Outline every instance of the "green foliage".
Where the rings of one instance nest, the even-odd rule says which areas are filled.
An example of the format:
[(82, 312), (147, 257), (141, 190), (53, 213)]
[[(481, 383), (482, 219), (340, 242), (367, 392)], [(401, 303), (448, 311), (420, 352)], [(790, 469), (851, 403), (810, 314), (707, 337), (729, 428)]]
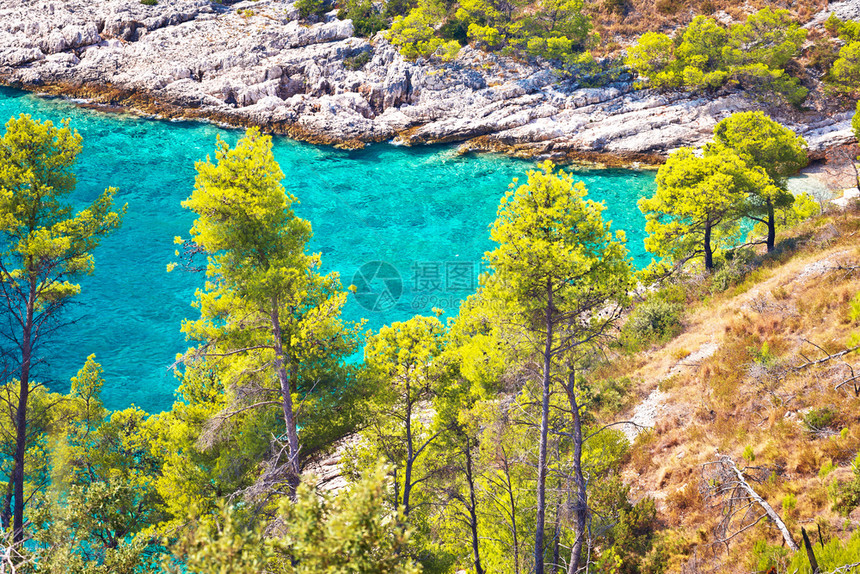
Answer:
[(777, 186), (775, 189), (762, 188), (761, 192), (769, 191), (784, 196), (787, 177), (795, 174), (808, 163), (806, 151), (807, 145), (804, 139), (771, 119), (761, 111), (736, 113), (718, 123), (714, 129), (714, 142), (718, 145), (730, 148), (742, 158), (752, 167), (758, 167), (764, 170)]
[[(338, 18), (343, 19), (351, 19), (354, 25), (355, 35), (363, 37), (371, 37), (377, 32), (387, 27), (387, 20), (379, 11), (371, 0), (346, 0), (340, 8), (338, 12)], [(366, 51), (362, 54), (369, 54)]]
[(347, 491), (332, 497), (317, 494), (306, 482), (299, 488), (297, 502), (284, 502), (281, 508), (284, 520), (289, 527), (283, 540), (278, 542), (278, 553), (282, 556), (275, 571), (281, 574), (346, 574), (353, 572), (372, 574), (416, 574), (422, 570), (403, 552), (409, 540), (409, 533), (402, 524), (402, 516), (390, 513), (385, 505), (386, 495), (390, 486), (386, 477), (387, 471), (381, 466), (369, 472)]
[(806, 141), (790, 130), (773, 121), (762, 112), (742, 112), (734, 114), (718, 123), (714, 129), (714, 143), (709, 145), (711, 153), (720, 147), (728, 148), (742, 158), (749, 167), (755, 170), (763, 170), (769, 180), (764, 180), (749, 190), (745, 216), (766, 227), (766, 243), (769, 252), (774, 250), (778, 222), (796, 220), (815, 211), (806, 199), (796, 212), (792, 208), (796, 198), (787, 190), (787, 178), (807, 165)]
[(825, 22), (824, 28), (831, 36), (838, 37), (846, 43), (860, 41), (860, 21), (843, 21), (833, 11)]
[(803, 422), (809, 431), (816, 431), (828, 428), (833, 423), (836, 418), (837, 413), (832, 407), (826, 406), (825, 407), (815, 408), (812, 409), (804, 415)]
[(856, 139), (860, 140), (860, 101), (858, 101), (855, 111), (855, 113), (852, 119), (852, 130), (854, 134)]
[[(309, 222), (296, 217), (291, 207), (296, 200), (280, 184), (283, 174), (273, 156), (271, 140), (253, 128), (232, 148), (219, 139), (215, 161), (198, 162), (194, 193), (182, 205), (198, 214), (191, 231), (191, 248), (208, 254), (206, 289), (196, 292), (200, 319), (183, 323), (183, 332), (201, 346), (186, 353), (183, 361), (201, 376), (216, 378), (228, 396), (217, 406), (233, 413), (214, 418), (199, 441), (208, 446), (223, 442), (249, 454), (242, 469), (245, 480), (253, 480), (255, 462), (270, 448), (271, 437), (283, 437), (291, 454), (289, 479), (295, 487), (300, 468), (298, 427), (302, 427), (303, 455), (312, 455), (355, 427), (357, 411), (346, 406), (363, 397), (354, 380), (355, 368), (344, 362), (357, 348), (358, 327), (344, 325), (339, 316), (347, 298), (336, 274), (320, 275), (320, 257), (304, 253), (312, 232)], [(293, 403), (302, 400), (300, 412)]]
[[(506, 307), (504, 319), (508, 336), (521, 343), (519, 353), (542, 366), (539, 380), (523, 386), (518, 397), (524, 404), (541, 404), (540, 417), (542, 426), (563, 425), (571, 433), (582, 433), (580, 407), (584, 382), (576, 379), (574, 374), (615, 321), (631, 285), (631, 270), (622, 232), (613, 233), (602, 217), (603, 205), (586, 199), (586, 188), (563, 171), (556, 174), (552, 162), (545, 162), (539, 171), (529, 171), (526, 184), (517, 186), (516, 179), (500, 205), (490, 236), (499, 245), (485, 256), (494, 273), (484, 280), (481, 297), (495, 298)], [(564, 477), (580, 473), (583, 467), (593, 469), (611, 461), (627, 441), (610, 432), (599, 434), (587, 442), (587, 447), (572, 455), (558, 454)], [(552, 391), (557, 385), (563, 388), (568, 410), (578, 413), (573, 417), (549, 413)], [(547, 523), (542, 513), (535, 515), (535, 568), (543, 558), (541, 538)], [(544, 504), (547, 475), (542, 467), (537, 474), (536, 505)], [(538, 460), (546, 460), (548, 444), (546, 435), (540, 435)], [(582, 534), (586, 526), (580, 512), (576, 529)], [(588, 493), (571, 488), (571, 496), (587, 497)], [(574, 551), (574, 563), (581, 557)]]
[(752, 562), (757, 572), (765, 572), (771, 569), (775, 571), (783, 571), (788, 560), (789, 550), (783, 546), (770, 545), (764, 540), (756, 540), (752, 552)]
[(727, 29), (714, 19), (700, 14), (674, 40), (663, 34), (651, 32), (642, 35), (635, 46), (628, 49), (627, 64), (641, 76), (648, 78), (652, 86), (659, 88), (683, 87), (693, 91), (717, 89), (730, 82), (739, 84), (750, 92), (766, 100), (774, 94), (795, 105), (804, 100), (808, 92), (796, 79), (787, 75), (784, 69), (790, 60), (799, 54), (807, 32), (790, 19), (788, 11), (765, 8), (748, 16), (746, 20)]
[(373, 423), (362, 435), (364, 440), (356, 450), (354, 464), (367, 468), (371, 461), (384, 460), (388, 465), (395, 482), (391, 505), (408, 516), (417, 505), (416, 498), (421, 494), (414, 487), (424, 480), (423, 460), (426, 456), (427, 446), (437, 437), (419, 415), (426, 404), (434, 398), (446, 375), (435, 360), (442, 354), (445, 328), (436, 317), (416, 316), (405, 322), (396, 322), (380, 329), (379, 333), (369, 337), (365, 349), (366, 376), (375, 390), (373, 398), (367, 405), (368, 417)]
[(751, 267), (750, 263), (754, 255), (752, 251), (747, 249), (732, 249), (724, 252), (722, 258), (716, 263), (716, 269), (711, 277), (711, 290), (715, 293), (723, 292), (732, 287), (740, 283), (745, 278)]
[[(639, 207), (647, 215), (645, 249), (678, 265), (692, 258), (704, 256), (706, 270), (714, 270), (717, 252), (738, 239), (738, 220), (745, 217), (761, 224), (766, 230), (768, 251), (774, 250), (777, 224), (791, 222), (815, 212), (817, 208), (806, 197), (795, 212), (792, 208), (796, 198), (786, 189), (786, 179), (807, 164), (806, 142), (788, 129), (773, 121), (761, 112), (741, 112), (721, 121), (714, 129), (714, 141), (706, 145), (701, 154), (687, 147), (674, 152), (658, 172), (655, 197), (640, 200)], [(723, 266), (719, 277), (714, 277), (716, 290), (723, 290), (740, 279), (747, 272), (741, 262), (734, 261)]]
[(14, 496), (13, 521), (16, 540), (23, 537), (23, 519), (25, 496), (27, 441), (39, 434), (27, 427), (28, 399), (32, 384), (30, 370), (41, 358), (35, 354), (42, 345), (42, 334), (56, 328), (60, 313), (81, 290), (77, 280), (92, 273), (94, 266), (92, 252), (104, 237), (120, 226), (124, 210), (112, 211), (115, 189), (109, 188), (75, 214), (69, 197), (76, 187), (76, 178), (72, 167), (81, 148), (82, 137), (68, 128), (68, 119), (58, 129), (51, 121), (41, 122), (24, 114), (9, 120), (0, 142), (0, 290), (0, 301), (8, 321), (5, 335), (11, 346), (5, 349), (6, 356), (19, 365), (8, 375), (17, 374), (15, 402), (8, 402), (10, 419), (20, 418), (10, 436), (15, 436), (15, 472), (10, 472), (4, 514), (8, 514), (10, 502)]
[[(843, 566), (851, 564), (856, 564), (860, 555), (860, 530), (855, 530), (849, 539), (844, 542), (838, 538), (833, 538), (823, 546), (815, 546), (815, 554), (820, 572), (832, 572)], [(802, 547), (794, 555), (786, 571), (801, 574), (813, 574), (806, 552)]]
[(633, 381), (626, 377), (619, 379), (613, 379), (596, 381), (590, 384), (588, 388), (589, 394), (588, 406), (601, 411), (614, 414), (620, 412), (623, 407), (627, 405), (630, 399), (630, 391), (633, 385)]
[(581, 51), (585, 50), (593, 40), (590, 20), (585, 13), (583, 0), (549, 0), (541, 3), (538, 10), (516, 11), (514, 5), (496, 0), (461, 0), (450, 19), (445, 5), (437, 0), (421, 0), (404, 16), (396, 16), (387, 35), (388, 39), (400, 49), (401, 54), (410, 59), (436, 57), (445, 60), (453, 59), (457, 54), (459, 43), (468, 40), (487, 50), (502, 49), (505, 54), (521, 53), (542, 57), (566, 64), (574, 62)]
[(326, 0), (296, 0), (294, 7), (298, 10), (300, 18), (303, 20), (307, 20), (312, 18), (320, 18), (328, 11), (329, 6)]
[[(630, 279), (630, 265), (624, 245), (625, 235), (620, 230), (613, 235), (601, 216), (604, 206), (586, 198), (587, 192), (583, 184), (565, 172), (553, 173), (554, 164), (547, 162), (541, 165), (542, 171), (529, 171), (527, 183), (516, 187), (516, 179), (501, 203), (496, 220), (491, 229), (491, 238), (500, 245), (486, 255), (504, 289), (524, 310), (542, 306), (548, 281), (559, 286), (556, 305), (568, 304), (573, 305), (597, 297), (597, 291), (624, 299)], [(568, 277), (578, 277), (577, 282), (568, 281)]]
[(575, 53), (586, 49), (590, 38), (591, 26), (590, 20), (584, 12), (584, 0), (546, 0), (541, 3), (541, 9), (517, 22), (519, 27), (518, 34), (526, 46), (526, 52), (552, 60), (565, 60), (575, 56)]
[(360, 69), (366, 65), (371, 59), (371, 53), (368, 51), (363, 51), (356, 55), (345, 58), (343, 62), (345, 68), (352, 70), (356, 70)]
[(788, 514), (792, 512), (796, 508), (797, 504), (797, 497), (793, 494), (789, 493), (782, 498), (781, 505), (784, 513)]
[(262, 525), (253, 526), (247, 523), (236, 508), (221, 504), (216, 514), (193, 518), (171, 546), (172, 557), (165, 559), (162, 565), (162, 571), (169, 574), (181, 574), (189, 571), (198, 574), (257, 574), (263, 571), (266, 566), (274, 561), (275, 555), (272, 540), (264, 536)]
[(652, 341), (665, 342), (675, 337), (681, 330), (681, 318), (683, 314), (683, 305), (665, 300), (657, 296), (652, 296), (635, 306), (623, 329), (625, 337), (633, 341)]
[(694, 89), (705, 87), (717, 87), (723, 83), (727, 75), (723, 51), (727, 41), (728, 34), (725, 28), (713, 19), (702, 16), (696, 16), (681, 35), (681, 40), (675, 52), (677, 63), (686, 85)]
[(398, 16), (405, 16), (414, 7), (415, 3), (410, 0), (387, 0), (384, 4), (385, 7), (383, 13), (386, 19), (392, 19)]
[(832, 67), (826, 78), (830, 89), (836, 93), (850, 96), (857, 93), (860, 88), (860, 41), (854, 41), (845, 45), (840, 49), (838, 58), (834, 62)]
[(131, 573), (150, 563), (150, 558), (158, 549), (157, 541), (145, 531), (163, 519), (163, 501), (154, 489), (153, 482), (161, 467), (160, 460), (149, 452), (150, 437), (145, 422), (147, 415), (135, 407), (109, 414), (102, 405), (99, 395), (103, 384), (100, 366), (91, 355), (72, 382), (71, 393), (58, 403), (46, 434), (50, 483), (45, 491), (36, 494), (29, 516), (34, 529), (33, 540), (42, 551), (38, 558), (38, 572)]
[(830, 35), (834, 36), (838, 36), (841, 28), (844, 22), (837, 16), (835, 12), (832, 12), (827, 19), (824, 24), (825, 29)]
[[(846, 21), (841, 23), (839, 28), (838, 35), (841, 39), (847, 42), (855, 42), (860, 41), (860, 21)], [(831, 16), (835, 16), (835, 14), (831, 14)]]
[(644, 198), (639, 201), (639, 207), (647, 217), (645, 246), (648, 251), (667, 259), (676, 265), (682, 265), (692, 258), (703, 257), (706, 270), (711, 271), (714, 267), (713, 255), (737, 238), (739, 220), (746, 208), (746, 195), (769, 185), (767, 176), (761, 168), (751, 168), (731, 150), (722, 147), (709, 150), (700, 158), (692, 148), (682, 148), (672, 154), (657, 173), (657, 190), (653, 198)]
[(750, 463), (754, 462), (756, 457), (754, 452), (751, 446), (747, 445), (744, 450), (742, 455), (745, 460)]
[(730, 66), (747, 66), (753, 64), (760, 64), (772, 71), (783, 70), (790, 60), (799, 54), (808, 32), (792, 20), (787, 10), (777, 10), (763, 9), (748, 16), (745, 22), (731, 27), (726, 47), (723, 51), (723, 56)]
[(479, 45), (488, 48), (494, 48), (500, 46), (503, 41), (502, 35), (498, 29), (491, 26), (482, 26), (474, 22), (469, 24), (467, 32), (467, 37)]
[(642, 560), (652, 548), (656, 531), (657, 517), (656, 503), (652, 498), (644, 497), (635, 506), (624, 500), (618, 503), (619, 508), (617, 521), (607, 537), (607, 544), (611, 545), (606, 551), (602, 552), (598, 563), (609, 567), (601, 570), (621, 574), (639, 574)]
[(654, 32), (646, 32), (640, 36), (636, 44), (628, 49), (626, 63), (641, 76), (649, 78), (651, 85), (657, 88), (676, 87), (679, 83), (679, 77), (670, 67), (674, 60), (675, 44), (670, 37), (665, 34)]
[(91, 252), (99, 243), (101, 238), (120, 226), (124, 209), (119, 212), (111, 211), (115, 189), (110, 187), (91, 204), (73, 216), (72, 207), (64, 202), (75, 188), (76, 180), (72, 167), (81, 148), (82, 138), (68, 127), (68, 120), (58, 129), (51, 121), (40, 122), (25, 114), (8, 121), (0, 145), (0, 229), (3, 241), (0, 253), (5, 268), (0, 279), (11, 288), (29, 291), (23, 284), (35, 280), (36, 309), (41, 312), (59, 304), (80, 292), (80, 286), (68, 280), (92, 274), (94, 262)]
[(435, 36), (435, 25), (445, 17), (445, 8), (439, 0), (420, 0), (419, 4), (405, 16), (399, 16), (394, 19), (390, 29), (386, 34), (387, 39), (395, 46), (399, 48), (401, 54), (408, 59), (426, 58), (437, 56), (444, 60), (453, 59), (459, 49), (459, 44), (455, 41), (446, 42)]
[(860, 503), (860, 453), (858, 453), (852, 464), (854, 476), (851, 480), (845, 481), (835, 481), (831, 483), (828, 489), (828, 494), (833, 504), (833, 510), (844, 516), (848, 516)]
[(848, 319), (853, 323), (856, 322), (860, 319), (860, 293), (856, 293), (849, 303)]
[(158, 4), (158, 0), (140, 0), (140, 3), (147, 6), (154, 6)]

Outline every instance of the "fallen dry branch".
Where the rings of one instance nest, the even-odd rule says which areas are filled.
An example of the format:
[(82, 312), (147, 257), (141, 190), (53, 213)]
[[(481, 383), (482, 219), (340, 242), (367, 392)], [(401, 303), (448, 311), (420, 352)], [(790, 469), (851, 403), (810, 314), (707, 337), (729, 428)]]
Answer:
[(762, 520), (766, 518), (772, 521), (782, 535), (787, 546), (796, 552), (799, 548), (786, 525), (769, 503), (756, 492), (749, 482), (761, 482), (769, 476), (771, 470), (764, 467), (747, 467), (741, 470), (728, 455), (719, 455), (716, 461), (703, 464), (703, 479), (700, 487), (704, 499), (711, 501), (723, 513), (723, 518), (718, 524), (715, 531), (717, 542), (728, 545), (729, 541), (743, 532), (752, 528)]
[(803, 341), (815, 347), (828, 355), (821, 359), (815, 360), (811, 360), (801, 353), (800, 356), (804, 358), (807, 362), (792, 368), (796, 371), (798, 371), (808, 367), (818, 365), (843, 356), (860, 349), (860, 345), (856, 345), (834, 354), (830, 354), (818, 345), (804, 338)]

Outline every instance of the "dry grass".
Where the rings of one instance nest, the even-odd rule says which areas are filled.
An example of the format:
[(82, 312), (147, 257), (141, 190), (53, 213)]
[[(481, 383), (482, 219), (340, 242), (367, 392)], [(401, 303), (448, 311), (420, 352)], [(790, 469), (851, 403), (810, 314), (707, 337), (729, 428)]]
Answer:
[[(692, 306), (684, 319), (685, 329), (673, 342), (625, 358), (618, 371), (640, 383), (632, 392), (642, 398), (657, 386), (668, 395), (664, 412), (653, 430), (639, 437), (625, 473), (637, 494), (652, 495), (658, 502), (661, 519), (691, 540), (699, 540), (699, 555), (706, 551), (717, 511), (704, 505), (698, 489), (701, 464), (713, 459), (715, 451), (732, 456), (737, 463), (769, 467), (772, 477), (759, 486), (761, 492), (780, 513), (786, 500), (785, 518), (799, 539), (799, 526), (819, 522), (825, 532), (839, 534), (847, 525), (831, 508), (827, 485), (851, 475), (850, 464), (860, 447), (860, 401), (850, 385), (835, 391), (834, 386), (849, 376), (848, 362), (860, 375), (860, 352), (799, 370), (795, 367), (845, 349), (853, 333), (860, 333), (860, 323), (849, 320), (850, 301), (860, 290), (860, 269), (852, 272), (832, 268), (860, 265), (860, 257), (853, 234), (860, 228), (860, 212), (824, 215), (792, 231), (797, 247), (762, 260), (753, 280)], [(744, 572), (754, 540), (763, 538), (780, 543), (773, 529), (763, 523), (731, 542), (721, 572)], [(803, 421), (810, 408), (830, 407), (836, 413), (827, 428), (812, 432)], [(718, 343), (718, 351), (696, 365), (686, 366), (685, 359), (708, 343)], [(685, 562), (680, 555), (669, 562), (679, 565)], [(612, 377), (611, 367), (606, 367), (601, 375)]]

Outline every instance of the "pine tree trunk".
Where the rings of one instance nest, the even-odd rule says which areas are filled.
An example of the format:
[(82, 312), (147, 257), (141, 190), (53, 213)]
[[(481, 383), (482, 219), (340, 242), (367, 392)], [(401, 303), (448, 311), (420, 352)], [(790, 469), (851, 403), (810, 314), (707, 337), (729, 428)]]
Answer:
[(704, 239), (704, 245), (705, 267), (707, 272), (712, 272), (714, 267), (713, 258), (713, 253), (711, 245), (711, 239), (712, 225), (709, 219), (705, 224)]
[(32, 278), (30, 282), (24, 327), (22, 335), (22, 359), (18, 406), (16, 413), (16, 447), (14, 459), (13, 482), (13, 541), (20, 544), (24, 539), (23, 523), (24, 499), (24, 469), (26, 449), (27, 425), (27, 405), (29, 393), (29, 382), (32, 357), (32, 336), (33, 320), (36, 298), (36, 279)]
[(470, 526), (472, 538), (472, 548), (476, 574), (485, 574), (480, 559), (478, 532), (478, 523), (476, 510), (477, 506), (472, 468), (472, 459), (469, 438), (467, 435), (466, 440), (466, 476), (469, 488), (469, 492), (470, 504), (469, 508), (470, 518)]
[(768, 231), (767, 238), (767, 251), (772, 252), (775, 248), (775, 237), (776, 233), (775, 226), (775, 216), (774, 207), (772, 202), (769, 198), (767, 201)]
[(407, 452), (404, 481), (403, 496), (403, 512), (404, 518), (408, 517), (411, 510), (410, 505), (410, 499), (412, 484), (412, 475), (414, 460), (414, 450), (411, 424), (412, 420), (412, 412), (411, 391), (409, 379), (410, 378), (406, 377), (406, 394), (407, 400), (406, 427), (406, 442)]
[(547, 459), (547, 447), (549, 410), (551, 357), (553, 337), (553, 326), (552, 315), (553, 297), (551, 280), (547, 280), (546, 330), (545, 347), (543, 355), (542, 405), (537, 486), (537, 509), (534, 556), (535, 567), (534, 574), (544, 574), (544, 536), (546, 493)]
[(282, 343), (282, 333), (278, 310), (277, 299), (273, 298), (272, 305), (271, 319), (275, 353), (275, 367), (279, 381), (282, 400), (282, 408), (288, 441), (289, 459), (288, 466), (290, 474), (288, 479), (290, 486), (291, 495), (294, 499), (300, 478), (299, 449), (300, 449), (294, 412), (293, 408), (291, 384), (286, 368), (285, 356)]
[[(559, 496), (556, 505), (553, 546), (553, 574), (559, 574), (562, 570), (560, 553), (561, 521), (561, 498)], [(560, 493), (564, 485), (560, 481), (558, 489)]]
[(507, 491), (511, 510), (511, 520), (515, 568), (514, 567), (515, 574), (520, 574), (519, 542), (518, 537), (518, 532), (516, 518), (516, 505), (514, 499), (507, 454), (502, 447)]
[(574, 430), (573, 434), (574, 444), (574, 478), (577, 489), (577, 497), (574, 511), (576, 526), (576, 538), (571, 551), (571, 557), (568, 569), (568, 574), (575, 574), (579, 569), (582, 549), (586, 536), (586, 528), (588, 511), (586, 486), (582, 469), (582, 452), (583, 448), (582, 425), (579, 407), (575, 392), (575, 374), (572, 370), (569, 376), (567, 393), (573, 420)]

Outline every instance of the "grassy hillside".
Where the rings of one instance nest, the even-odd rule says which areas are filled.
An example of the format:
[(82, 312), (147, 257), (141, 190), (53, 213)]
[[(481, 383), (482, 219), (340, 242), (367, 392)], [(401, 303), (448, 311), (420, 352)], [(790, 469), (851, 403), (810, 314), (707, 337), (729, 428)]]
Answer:
[[(715, 278), (694, 278), (668, 288), (687, 310), (681, 320), (680, 333), (666, 344), (655, 344), (637, 352), (621, 353), (604, 374), (609, 381), (628, 377), (633, 391), (621, 413), (604, 413), (605, 422), (642, 416), (641, 400), (656, 406), (656, 425), (638, 435), (623, 474), (633, 487), (632, 497), (653, 497), (657, 502), (661, 530), (656, 547), (671, 571), (704, 571), (738, 572), (761, 571), (776, 565), (781, 573), (790, 556), (772, 522), (764, 520), (721, 545), (716, 528), (725, 515), (720, 499), (708, 498), (708, 467), (718, 454), (729, 455), (739, 466), (758, 467), (748, 473), (763, 480), (754, 487), (784, 519), (796, 542), (801, 542), (801, 526), (825, 543), (833, 537), (847, 538), (860, 524), (857, 495), (860, 479), (855, 458), (860, 447), (860, 379), (860, 358), (857, 351), (837, 355), (860, 344), (860, 255), (857, 238), (860, 228), (860, 206), (827, 213), (805, 222), (786, 237), (775, 255), (755, 258), (745, 270), (731, 277), (737, 284), (717, 293)], [(737, 515), (726, 536), (750, 524), (752, 518)]]

